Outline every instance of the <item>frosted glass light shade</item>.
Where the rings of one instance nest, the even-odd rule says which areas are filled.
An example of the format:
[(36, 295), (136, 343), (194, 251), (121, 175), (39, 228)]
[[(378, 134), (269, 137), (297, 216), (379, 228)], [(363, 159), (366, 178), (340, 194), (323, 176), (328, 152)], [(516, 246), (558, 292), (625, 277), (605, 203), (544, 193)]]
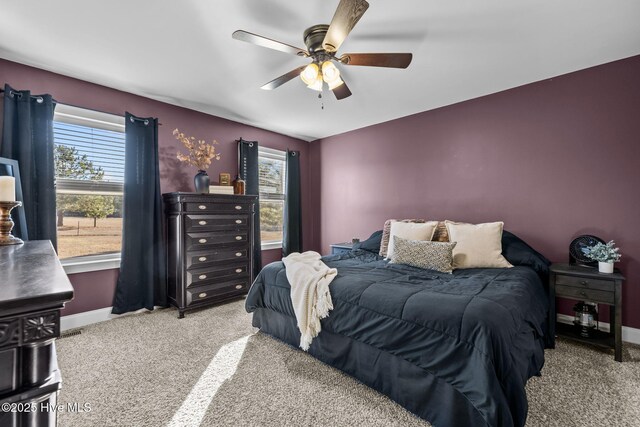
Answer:
[(307, 65), (300, 75), (303, 82), (308, 85), (313, 85), (316, 81), (320, 80), (319, 77), (319, 68), (316, 63), (312, 63)]
[(325, 61), (322, 65), (322, 72), (323, 80), (329, 84), (339, 79), (340, 79), (340, 73), (337, 67), (330, 61)]
[(317, 91), (322, 91), (323, 81), (323, 80), (319, 78), (312, 84), (307, 85), (308, 88)]

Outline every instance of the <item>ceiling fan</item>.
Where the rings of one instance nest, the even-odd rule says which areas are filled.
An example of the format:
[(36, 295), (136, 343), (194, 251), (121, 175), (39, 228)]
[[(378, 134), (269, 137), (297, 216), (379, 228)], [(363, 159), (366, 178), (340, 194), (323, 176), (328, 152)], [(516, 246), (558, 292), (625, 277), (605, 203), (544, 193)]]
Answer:
[(352, 94), (343, 79), (333, 61), (346, 65), (386, 67), (391, 68), (407, 68), (412, 60), (412, 53), (348, 53), (338, 56), (337, 51), (351, 31), (369, 7), (369, 3), (364, 0), (341, 0), (330, 24), (331, 25), (315, 25), (305, 30), (303, 37), (307, 50), (296, 47), (242, 30), (234, 31), (232, 38), (272, 49), (312, 59), (310, 64), (295, 69), (265, 84), (261, 88), (267, 90), (272, 90), (299, 76), (308, 88), (321, 92), (325, 82), (338, 100), (344, 99)]

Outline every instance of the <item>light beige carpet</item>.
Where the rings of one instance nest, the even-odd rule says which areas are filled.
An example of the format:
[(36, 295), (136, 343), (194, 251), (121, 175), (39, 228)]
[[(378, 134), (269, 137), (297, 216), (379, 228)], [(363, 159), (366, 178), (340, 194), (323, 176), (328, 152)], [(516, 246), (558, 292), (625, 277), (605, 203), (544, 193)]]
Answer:
[[(124, 317), (85, 328), (81, 334), (58, 340), (58, 358), (63, 377), (60, 403), (88, 403), (92, 411), (83, 413), (59, 413), (60, 426), (169, 426), (173, 427), (206, 426), (429, 426), (390, 400), (338, 371), (319, 362), (308, 355), (260, 333), (256, 334), (241, 300), (228, 304), (188, 314), (178, 321), (175, 311), (170, 309)], [(614, 362), (612, 355), (559, 339), (558, 349), (546, 351), (546, 363), (542, 377), (531, 379), (527, 387), (530, 405), (528, 426), (640, 426), (640, 347), (625, 345), (623, 363)]]

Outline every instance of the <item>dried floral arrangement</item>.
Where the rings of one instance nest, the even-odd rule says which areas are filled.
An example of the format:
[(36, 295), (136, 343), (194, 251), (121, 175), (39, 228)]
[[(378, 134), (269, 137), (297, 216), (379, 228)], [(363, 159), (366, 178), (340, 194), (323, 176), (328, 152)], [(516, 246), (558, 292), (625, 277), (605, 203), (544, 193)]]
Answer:
[(186, 155), (179, 152), (177, 154), (177, 159), (201, 170), (207, 169), (210, 165), (213, 159), (220, 160), (220, 154), (216, 152), (215, 145), (219, 143), (215, 140), (210, 144), (202, 140), (196, 140), (192, 135), (190, 138), (176, 128), (173, 132), (174, 137), (181, 142), (188, 152)]

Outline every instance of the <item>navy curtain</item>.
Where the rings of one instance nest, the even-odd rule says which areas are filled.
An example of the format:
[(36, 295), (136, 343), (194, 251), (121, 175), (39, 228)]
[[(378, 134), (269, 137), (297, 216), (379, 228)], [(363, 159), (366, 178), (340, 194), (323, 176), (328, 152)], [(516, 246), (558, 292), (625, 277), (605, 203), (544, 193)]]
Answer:
[(123, 235), (120, 272), (114, 298), (112, 313), (119, 314), (144, 308), (151, 310), (156, 306), (167, 306), (166, 286), (167, 287), (163, 214), (159, 174), (158, 139), (157, 133), (158, 123), (156, 118), (138, 118), (126, 112), (125, 173), (123, 208)]
[(2, 143), (0, 147), (0, 156), (18, 161), (21, 177), (23, 197), (23, 207), (26, 220), (27, 230), (22, 230), (17, 222), (13, 234), (24, 240), (50, 240), (55, 248), (57, 246), (56, 231), (56, 205), (54, 181), (54, 153), (53, 120), (55, 102), (50, 95), (42, 95), (32, 96), (29, 90), (18, 91), (5, 84), (4, 89)]
[(286, 177), (285, 196), (283, 242), (283, 255), (286, 256), (294, 252), (302, 252), (302, 230), (301, 199), (300, 176), (300, 153), (297, 151), (291, 151), (287, 150), (286, 159)]
[[(259, 195), (259, 162), (258, 141), (246, 141), (241, 138), (238, 142), (239, 166), (238, 170), (239, 174), (245, 182), (245, 193), (249, 195)], [(259, 202), (255, 207), (255, 215), (253, 235), (254, 245), (253, 269), (255, 276), (259, 273), (262, 267), (260, 226), (260, 217)]]

